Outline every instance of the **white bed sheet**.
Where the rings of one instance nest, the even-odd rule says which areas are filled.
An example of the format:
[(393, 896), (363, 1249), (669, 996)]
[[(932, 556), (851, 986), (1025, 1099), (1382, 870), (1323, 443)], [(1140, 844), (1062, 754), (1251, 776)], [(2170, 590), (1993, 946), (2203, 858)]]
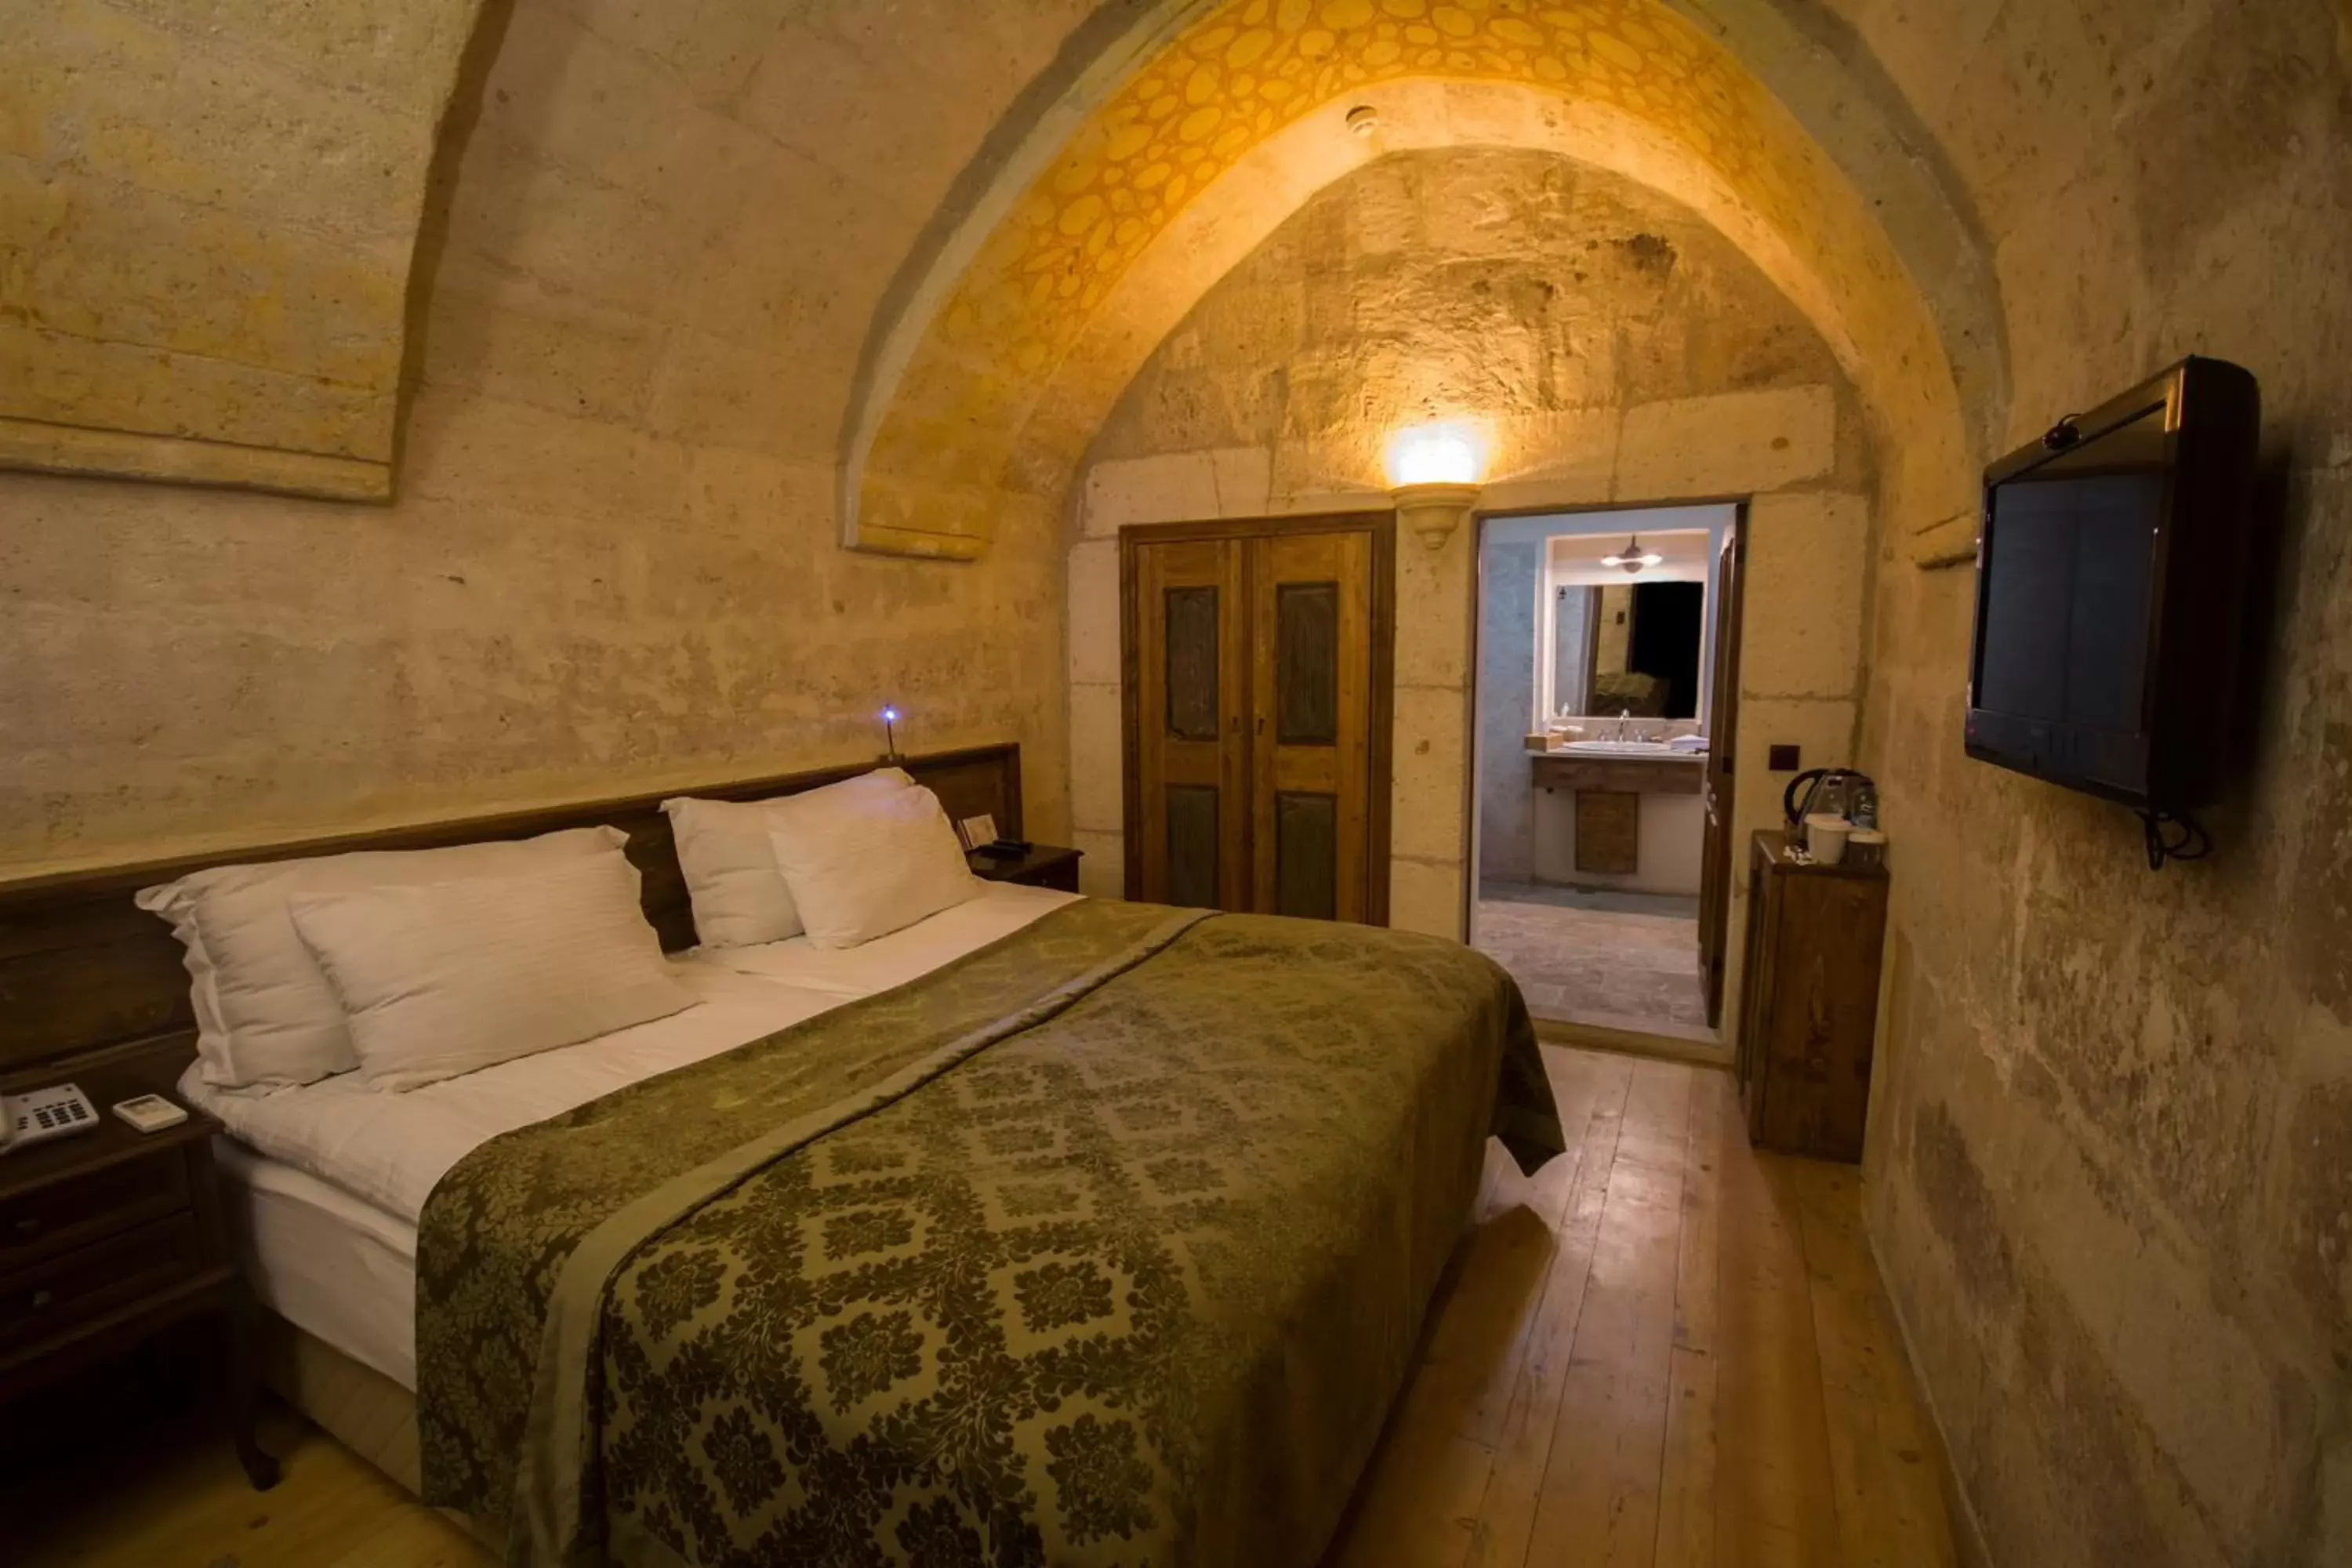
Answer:
[(356, 1072), (260, 1097), (220, 1093), (190, 1073), (180, 1081), (181, 1093), (221, 1120), (233, 1136), (262, 1155), (320, 1179), (412, 1226), (439, 1179), (472, 1149), (499, 1134), (562, 1113), (620, 1088), (718, 1054), (842, 1005), (842, 997), (756, 979), (687, 959), (672, 967), (700, 1002), (667, 1017), (402, 1093), (373, 1089)]
[(216, 1152), (232, 1242), (241, 1267), (262, 1304), (320, 1340), (414, 1392), (415, 1385), (415, 1311), (416, 1228), (324, 1181), (223, 1138)]
[(219, 1162), (247, 1274), (262, 1301), (286, 1320), (413, 1391), (415, 1223), (435, 1184), (466, 1154), (488, 1139), (907, 982), (1025, 927), (1074, 896), (994, 883), (982, 897), (855, 951), (821, 952), (802, 938), (760, 947), (698, 952), (676, 962), (677, 973), (702, 1000), (678, 1015), (402, 1094), (366, 1089), (354, 1074), (265, 1096), (226, 1095), (203, 1083), (193, 1067), (179, 1085), (184, 1097), (221, 1119), (230, 1131)]

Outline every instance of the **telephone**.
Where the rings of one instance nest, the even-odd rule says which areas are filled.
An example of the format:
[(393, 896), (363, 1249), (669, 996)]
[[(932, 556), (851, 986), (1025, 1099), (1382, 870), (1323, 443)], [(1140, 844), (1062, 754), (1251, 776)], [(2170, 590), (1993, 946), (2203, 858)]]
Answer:
[(0, 1152), (27, 1147), (76, 1133), (95, 1131), (100, 1124), (90, 1100), (75, 1085), (68, 1084), (12, 1096), (0, 1096)]

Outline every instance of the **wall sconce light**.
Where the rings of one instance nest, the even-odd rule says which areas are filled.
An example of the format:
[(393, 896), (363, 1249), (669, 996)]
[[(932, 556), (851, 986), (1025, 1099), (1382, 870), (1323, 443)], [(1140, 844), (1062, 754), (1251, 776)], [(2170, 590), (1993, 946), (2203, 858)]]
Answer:
[(1432, 550), (1441, 549), (1466, 518), (1477, 500), (1482, 463), (1479, 440), (1470, 427), (1457, 422), (1420, 426), (1399, 433), (1389, 446), (1387, 464), (1399, 517)]
[(901, 715), (894, 705), (884, 707), (879, 715), (886, 730), (886, 751), (882, 759), (885, 764), (897, 764), (904, 760), (895, 745), (895, 724)]

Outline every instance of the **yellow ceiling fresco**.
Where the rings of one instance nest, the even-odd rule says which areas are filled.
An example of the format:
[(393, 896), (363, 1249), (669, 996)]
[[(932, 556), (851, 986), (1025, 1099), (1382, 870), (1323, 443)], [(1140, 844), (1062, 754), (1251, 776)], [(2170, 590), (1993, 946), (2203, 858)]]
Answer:
[[(1381, 84), (1418, 78), (1538, 87), (1580, 110), (1601, 108), (1653, 128), (1800, 250), (1856, 249), (1853, 237), (1821, 231), (1867, 224), (1866, 210), (1780, 104), (1734, 57), (1657, 0), (1234, 0), (1208, 14), (1103, 101), (978, 251), (898, 376), (856, 489), (864, 542), (918, 553), (977, 554), (1013, 496), (1055, 488), (1080, 455), (1092, 425), (1058, 418), (1026, 437), (1055, 449), (1014, 462), (1038, 402), (1130, 272), (1194, 201), (1260, 146), (1318, 110)], [(1848, 274), (1847, 291), (1902, 269), (1876, 253), (1863, 264), (1798, 261)], [(1192, 298), (1215, 279), (1198, 278)]]

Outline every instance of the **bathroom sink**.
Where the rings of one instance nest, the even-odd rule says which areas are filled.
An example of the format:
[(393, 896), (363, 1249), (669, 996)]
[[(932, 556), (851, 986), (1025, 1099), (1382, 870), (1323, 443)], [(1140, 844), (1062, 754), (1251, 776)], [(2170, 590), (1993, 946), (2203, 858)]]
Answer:
[(1566, 742), (1559, 750), (1567, 753), (1626, 757), (1660, 757), (1693, 754), (1664, 742), (1601, 740), (1585, 740)]

